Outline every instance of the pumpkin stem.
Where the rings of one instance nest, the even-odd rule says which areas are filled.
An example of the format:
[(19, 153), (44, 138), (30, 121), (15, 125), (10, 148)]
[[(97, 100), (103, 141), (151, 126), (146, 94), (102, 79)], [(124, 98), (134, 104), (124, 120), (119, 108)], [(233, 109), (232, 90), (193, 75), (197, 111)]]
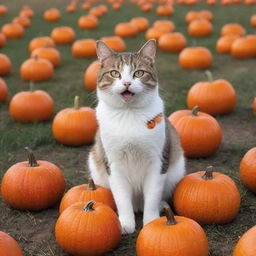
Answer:
[(209, 82), (213, 82), (213, 76), (211, 72), (212, 71), (206, 70), (205, 73)]
[(75, 96), (74, 101), (74, 109), (78, 110), (80, 107), (80, 101), (79, 96)]
[(191, 111), (190, 116), (198, 116), (199, 109), (199, 105), (198, 107), (197, 105), (193, 107)]
[(164, 203), (163, 202), (164, 206), (163, 208), (167, 219), (166, 225), (173, 225), (177, 224), (177, 221), (176, 221), (173, 213), (169, 205), (165, 202)]
[(92, 178), (89, 178), (88, 181), (88, 186), (86, 190), (96, 190), (96, 187), (94, 182)]
[(87, 203), (83, 208), (83, 210), (89, 212), (94, 211), (93, 206), (95, 203), (95, 201), (93, 200), (88, 201)]
[(26, 152), (27, 150), (28, 158), (28, 162), (29, 160), (28, 166), (31, 167), (35, 167), (39, 166), (39, 165), (36, 160), (34, 155), (31, 149), (27, 147), (25, 147)]
[(208, 180), (212, 180), (213, 178), (213, 166), (208, 166), (206, 169), (205, 173), (202, 177), (203, 179)]
[(30, 81), (29, 84), (30, 92), (33, 92), (34, 90), (34, 85), (33, 81)]

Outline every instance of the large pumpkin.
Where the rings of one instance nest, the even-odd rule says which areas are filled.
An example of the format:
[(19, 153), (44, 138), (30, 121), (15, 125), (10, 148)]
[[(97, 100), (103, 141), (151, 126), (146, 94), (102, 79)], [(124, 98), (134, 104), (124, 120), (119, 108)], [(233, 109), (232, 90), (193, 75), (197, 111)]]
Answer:
[(39, 58), (36, 56), (34, 57), (29, 59), (23, 62), (20, 68), (20, 75), (23, 80), (28, 81), (42, 81), (49, 80), (54, 74), (54, 69), (53, 65), (49, 60), (41, 58)]
[(64, 177), (61, 170), (57, 166), (50, 162), (41, 160), (36, 160), (31, 150), (27, 148), (28, 156), (29, 161), (20, 162), (15, 164), (8, 169), (2, 178), (1, 191), (2, 196), (5, 202), (14, 208), (19, 209), (36, 211), (44, 209), (49, 207), (55, 204), (61, 197), (64, 191), (65, 187), (65, 182)]
[(246, 231), (240, 238), (237, 244), (236, 245), (233, 253), (232, 256), (255, 256), (256, 248), (256, 242), (255, 244), (256, 236), (256, 226), (253, 226), (253, 227)]
[(211, 52), (206, 48), (204, 47), (186, 47), (180, 52), (179, 57), (179, 63), (182, 68), (189, 69), (206, 69), (210, 67), (211, 67), (213, 59)]
[(95, 90), (97, 86), (97, 82), (98, 74), (100, 67), (100, 63), (97, 59), (96, 61), (92, 62), (87, 68), (84, 73), (84, 86), (87, 90), (92, 91), (94, 91)]
[(255, 162), (256, 156), (256, 147), (250, 149), (243, 157), (240, 163), (240, 178), (245, 187), (254, 192), (256, 192), (256, 160)]
[(21, 249), (19, 245), (16, 240), (6, 233), (1, 231), (0, 232), (0, 255), (3, 256), (23, 256), (22, 250)]
[(71, 27), (65, 26), (61, 26), (63, 27), (58, 27), (53, 29), (51, 33), (51, 37), (57, 45), (58, 44), (63, 45), (70, 44), (74, 41), (75, 37), (75, 32)]
[(234, 34), (240, 36), (244, 36), (245, 34), (245, 30), (240, 24), (236, 23), (231, 23), (224, 25), (221, 29), (221, 36), (224, 36), (228, 34)]
[(1, 77), (0, 79), (0, 102), (5, 102), (7, 100), (8, 94), (8, 88), (5, 82)]
[(177, 32), (173, 33), (168, 33), (161, 35), (158, 41), (158, 46), (162, 51), (169, 52), (179, 52), (184, 48), (185, 48), (187, 43), (186, 39), (183, 34), (179, 33), (180, 32)]
[(181, 140), (181, 144), (184, 150), (187, 157), (206, 157), (215, 153), (215, 152), (219, 147), (221, 143), (222, 137), (222, 131), (216, 119), (206, 113), (198, 112), (198, 108), (197, 106), (190, 110), (180, 110), (173, 113), (169, 116), (169, 120), (175, 128), (179, 135)]
[(116, 210), (116, 207), (112, 193), (110, 189), (97, 185), (95, 185), (91, 177), (90, 179), (89, 177), (88, 184), (84, 184), (75, 186), (68, 190), (63, 197), (60, 204), (60, 208), (59, 210), (61, 214), (63, 211), (74, 203), (81, 202), (85, 203), (91, 200), (92, 200), (106, 204), (114, 210)]
[(213, 167), (209, 166), (206, 170), (190, 174), (184, 177), (178, 184), (174, 192), (173, 201), (175, 209), (179, 215), (189, 217), (202, 224), (227, 223), (233, 220), (236, 216), (240, 207), (240, 194), (234, 181), (226, 175), (217, 172), (213, 172)]
[(179, 216), (174, 216), (171, 210), (168, 205), (164, 205), (165, 216), (161, 217), (154, 220), (143, 227), (139, 233), (136, 244), (136, 248), (137, 256), (167, 256), (171, 255), (180, 256), (208, 256), (208, 243), (206, 235), (204, 231), (200, 225), (193, 220), (185, 217)]
[(193, 85), (189, 90), (187, 96), (187, 104), (189, 109), (191, 109), (197, 105), (201, 111), (212, 115), (225, 114), (231, 112), (234, 108), (236, 104), (237, 99), (236, 92), (231, 84), (227, 81), (223, 79), (219, 79), (214, 81), (210, 72), (206, 70), (206, 74), (208, 75), (208, 81), (199, 82)]
[(231, 46), (231, 55), (236, 58), (242, 58), (240, 59), (247, 58), (251, 58), (256, 56), (256, 36), (254, 35), (247, 35), (247, 36), (239, 38), (234, 41)]
[(204, 19), (197, 19), (189, 23), (188, 28), (188, 33), (190, 36), (199, 37), (205, 37), (211, 35), (213, 30), (212, 25), (208, 20)]
[(115, 248), (119, 244), (121, 237), (121, 226), (118, 218), (115, 212), (108, 206), (99, 202), (90, 201), (86, 203), (79, 202), (72, 205), (62, 212), (56, 223), (55, 230), (56, 239), (58, 243), (64, 250), (73, 255), (86, 256), (99, 256)]
[(4, 54), (0, 53), (0, 76), (8, 75), (11, 71), (12, 69), (12, 65), (10, 60), (8, 56)]
[(91, 58), (96, 56), (96, 41), (93, 39), (81, 39), (75, 41), (72, 46), (72, 55), (76, 57), (83, 58)]
[(53, 100), (50, 95), (46, 92), (41, 90), (35, 90), (31, 87), (30, 91), (23, 91), (18, 93), (14, 95), (10, 102), (9, 107), (9, 112), (12, 118), (18, 121), (27, 123), (28, 122), (45, 121), (50, 119), (53, 114), (54, 108), (54, 104)]
[(23, 37), (24, 33), (24, 29), (23, 28), (20, 24), (16, 23), (9, 23), (11, 24), (6, 24), (2, 26), (2, 28), (1, 32), (4, 34), (7, 39), (15, 39)]
[(96, 132), (97, 128), (97, 124), (95, 110), (88, 107), (80, 107), (79, 102), (79, 98), (80, 97), (76, 96), (74, 102), (74, 108), (66, 108), (58, 112), (53, 121), (52, 126), (52, 131), (54, 136), (56, 140), (65, 145), (75, 146), (79, 146), (85, 144), (93, 142)]

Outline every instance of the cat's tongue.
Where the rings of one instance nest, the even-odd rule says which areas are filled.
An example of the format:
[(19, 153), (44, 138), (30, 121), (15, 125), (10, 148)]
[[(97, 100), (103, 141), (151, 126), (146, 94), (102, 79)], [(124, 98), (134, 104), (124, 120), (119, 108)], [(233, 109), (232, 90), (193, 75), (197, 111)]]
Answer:
[(122, 98), (126, 101), (129, 101), (134, 95), (135, 94), (131, 92), (127, 90), (128, 91), (123, 91), (125, 92), (121, 93)]

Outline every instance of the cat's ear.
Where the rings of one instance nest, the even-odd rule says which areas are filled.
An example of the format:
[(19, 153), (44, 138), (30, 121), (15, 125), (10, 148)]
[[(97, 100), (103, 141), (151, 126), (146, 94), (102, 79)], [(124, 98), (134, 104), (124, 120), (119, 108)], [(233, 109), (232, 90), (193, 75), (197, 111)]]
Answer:
[(156, 53), (156, 41), (155, 39), (151, 39), (147, 41), (138, 52), (139, 55), (145, 56), (150, 58), (154, 61)]
[(106, 45), (103, 41), (98, 40), (96, 43), (96, 51), (99, 61), (101, 62), (105, 59), (113, 55), (114, 54), (113, 50)]

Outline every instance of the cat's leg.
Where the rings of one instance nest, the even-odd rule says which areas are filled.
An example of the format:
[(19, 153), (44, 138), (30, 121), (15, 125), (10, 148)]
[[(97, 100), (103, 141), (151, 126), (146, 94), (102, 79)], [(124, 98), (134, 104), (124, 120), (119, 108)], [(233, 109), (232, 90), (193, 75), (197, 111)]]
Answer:
[(122, 228), (122, 233), (133, 233), (135, 230), (135, 217), (133, 209), (132, 200), (132, 189), (131, 185), (123, 174), (122, 171), (122, 167), (120, 166), (115, 166), (115, 164), (111, 164), (110, 171), (111, 169), (111, 173), (109, 177), (110, 186), (117, 206), (119, 218)]
[(162, 200), (162, 196), (166, 175), (167, 174), (161, 174), (161, 164), (159, 163), (156, 165), (152, 165), (150, 169), (149, 169), (145, 178), (143, 190), (144, 198), (144, 206), (143, 221), (143, 225), (145, 225), (151, 221), (159, 217), (160, 204)]

